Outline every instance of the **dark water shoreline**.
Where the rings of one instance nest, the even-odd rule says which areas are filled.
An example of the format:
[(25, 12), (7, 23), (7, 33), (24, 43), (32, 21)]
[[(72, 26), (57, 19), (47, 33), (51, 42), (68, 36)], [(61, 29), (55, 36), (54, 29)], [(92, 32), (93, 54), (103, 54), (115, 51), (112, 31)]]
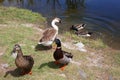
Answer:
[[(87, 24), (86, 29), (90, 31), (92, 31), (96, 34), (98, 34), (97, 38), (98, 37), (100, 37), (103, 39), (104, 43), (111, 47), (116, 49), (120, 49), (120, 22), (119, 24), (120, 18), (119, 16), (120, 12), (120, 8), (119, 3), (120, 1), (109, 0), (103, 1), (105, 0), (73, 0), (73, 3), (72, 0), (1, 0), (0, 3), (0, 5), (5, 6), (11, 6), (28, 9), (34, 11), (32, 12), (37, 12), (42, 14), (43, 16), (47, 17), (48, 23), (56, 16), (62, 18), (63, 23), (62, 24), (60, 28), (60, 32), (67, 31), (69, 30), (69, 28), (72, 24), (85, 23)], [(50, 25), (49, 23), (48, 25)]]

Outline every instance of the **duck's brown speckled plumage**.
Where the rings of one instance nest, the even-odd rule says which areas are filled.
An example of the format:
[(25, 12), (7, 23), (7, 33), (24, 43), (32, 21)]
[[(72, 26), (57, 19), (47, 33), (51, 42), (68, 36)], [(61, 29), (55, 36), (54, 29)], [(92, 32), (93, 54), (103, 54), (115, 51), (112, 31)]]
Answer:
[[(31, 56), (27, 55), (24, 56), (20, 47), (18, 44), (16, 44), (14, 50), (18, 51), (17, 52), (17, 56), (15, 60), (15, 63), (18, 68), (21, 69), (22, 72), (25, 73), (29, 73), (31, 70), (33, 66), (34, 62), (33, 58)], [(19, 48), (18, 50), (16, 49)]]

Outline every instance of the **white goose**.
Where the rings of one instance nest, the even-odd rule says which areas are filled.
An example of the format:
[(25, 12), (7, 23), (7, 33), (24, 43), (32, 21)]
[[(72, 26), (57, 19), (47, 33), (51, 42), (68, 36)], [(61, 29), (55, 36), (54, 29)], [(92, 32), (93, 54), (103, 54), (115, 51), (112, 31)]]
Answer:
[(58, 26), (54, 23), (58, 23), (56, 22), (61, 23), (61, 19), (59, 18), (54, 18), (51, 23), (52, 27), (53, 28), (48, 28), (43, 32), (43, 36), (42, 37), (39, 41), (38, 44), (42, 44), (44, 46), (51, 46), (56, 37), (58, 33)]

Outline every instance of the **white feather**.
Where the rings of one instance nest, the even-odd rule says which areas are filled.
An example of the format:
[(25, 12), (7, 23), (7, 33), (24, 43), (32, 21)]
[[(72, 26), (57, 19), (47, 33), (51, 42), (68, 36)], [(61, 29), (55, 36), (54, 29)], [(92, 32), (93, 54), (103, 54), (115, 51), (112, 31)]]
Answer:
[(11, 56), (15, 59), (17, 57), (17, 53), (15, 53), (13, 52)]

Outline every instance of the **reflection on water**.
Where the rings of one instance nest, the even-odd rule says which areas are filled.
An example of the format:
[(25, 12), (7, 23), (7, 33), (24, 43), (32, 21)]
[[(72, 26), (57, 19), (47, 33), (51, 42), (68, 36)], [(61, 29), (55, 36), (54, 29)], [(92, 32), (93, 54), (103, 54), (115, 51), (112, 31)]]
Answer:
[(85, 0), (66, 0), (67, 8), (70, 9), (77, 9), (79, 4), (82, 4), (80, 5), (84, 7), (84, 4)]
[(62, 18), (62, 19), (63, 22), (62, 27), (60, 27), (61, 33), (63, 32), (63, 27), (65, 32), (65, 30), (67, 31), (69, 27), (73, 24), (81, 23), (85, 23), (87, 24), (86, 29), (94, 32), (99, 36), (102, 38), (103, 38), (104, 42), (111, 46), (115, 48), (116, 46), (119, 50), (120, 48), (120, 16), (119, 18), (120, 11), (120, 7), (119, 5), (120, 1), (108, 0), (0, 0), (0, 5), (8, 6), (12, 6), (24, 8), (32, 10), (32, 11), (41, 13), (44, 16), (48, 18), (48, 21), (52, 21), (50, 20), (54, 18), (52, 17), (57, 17), (55, 16)]

